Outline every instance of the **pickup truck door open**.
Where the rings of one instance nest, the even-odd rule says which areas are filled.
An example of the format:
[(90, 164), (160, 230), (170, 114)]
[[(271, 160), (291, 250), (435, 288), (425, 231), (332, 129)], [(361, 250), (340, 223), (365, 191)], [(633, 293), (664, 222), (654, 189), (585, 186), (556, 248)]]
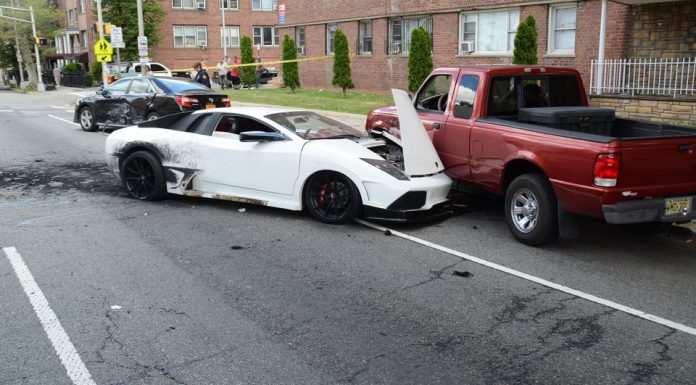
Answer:
[(440, 148), (441, 142), (444, 142), (444, 137), (441, 133), (447, 121), (447, 115), (446, 110), (452, 90), (452, 74), (448, 73), (434, 73), (427, 79), (419, 90), (414, 99), (414, 105), (423, 124), (434, 144), (436, 148)]

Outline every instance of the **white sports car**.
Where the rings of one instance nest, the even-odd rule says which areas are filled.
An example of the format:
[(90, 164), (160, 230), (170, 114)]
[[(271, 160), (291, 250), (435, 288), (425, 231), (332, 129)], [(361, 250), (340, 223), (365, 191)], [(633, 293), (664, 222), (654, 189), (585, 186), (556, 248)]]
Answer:
[(375, 220), (400, 222), (444, 216), (450, 213), (447, 197), (451, 182), (414, 108), (405, 92), (394, 90), (401, 124), (401, 138), (397, 139), (385, 133), (383, 137), (371, 137), (356, 129), (311, 111), (286, 108), (254, 107), (231, 107), (179, 113), (115, 131), (107, 138), (105, 148), (109, 169), (119, 178), (132, 197), (145, 200), (159, 200), (168, 193), (257, 204), (299, 211), (305, 209), (320, 221), (328, 223), (343, 223), (360, 216)]

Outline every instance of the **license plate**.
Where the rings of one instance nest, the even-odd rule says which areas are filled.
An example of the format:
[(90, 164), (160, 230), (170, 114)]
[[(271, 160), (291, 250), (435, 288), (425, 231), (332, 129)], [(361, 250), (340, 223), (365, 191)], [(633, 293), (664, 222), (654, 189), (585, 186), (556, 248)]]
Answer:
[(691, 198), (687, 197), (682, 198), (674, 198), (666, 199), (665, 204), (665, 216), (680, 215), (684, 215), (688, 214), (691, 210)]
[(211, 109), (216, 107), (214, 103), (207, 103), (205, 107), (207, 109)]

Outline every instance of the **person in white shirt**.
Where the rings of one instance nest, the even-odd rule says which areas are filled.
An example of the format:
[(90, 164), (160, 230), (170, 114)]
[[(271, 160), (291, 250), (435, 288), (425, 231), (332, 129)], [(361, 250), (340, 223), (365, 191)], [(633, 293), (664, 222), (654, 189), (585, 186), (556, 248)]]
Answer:
[(223, 57), (220, 61), (217, 66), (218, 78), (221, 88), (223, 89), (227, 88), (227, 83), (228, 61), (228, 57)]

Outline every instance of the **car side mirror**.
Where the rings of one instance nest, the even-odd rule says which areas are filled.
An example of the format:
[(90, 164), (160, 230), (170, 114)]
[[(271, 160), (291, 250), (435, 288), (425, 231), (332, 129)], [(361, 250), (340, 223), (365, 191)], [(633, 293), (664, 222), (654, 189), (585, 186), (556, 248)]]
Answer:
[(276, 132), (250, 131), (247, 132), (242, 132), (239, 137), (241, 142), (266, 142), (281, 141), (286, 140), (282, 133)]
[(105, 93), (105, 91), (103, 87), (103, 86), (101, 86), (95, 91), (97, 95), (102, 95), (102, 97)]

